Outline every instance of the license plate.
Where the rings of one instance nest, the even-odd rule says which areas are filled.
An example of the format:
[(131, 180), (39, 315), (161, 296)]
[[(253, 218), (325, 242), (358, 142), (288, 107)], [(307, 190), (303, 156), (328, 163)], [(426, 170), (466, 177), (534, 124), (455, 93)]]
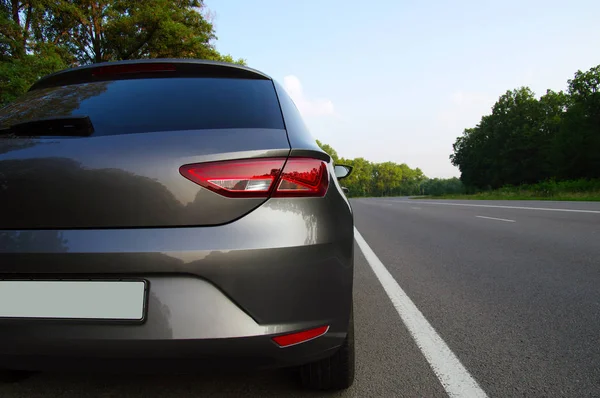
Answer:
[(0, 283), (0, 318), (64, 319), (115, 320), (124, 320), (141, 321), (144, 317), (145, 307), (146, 281), (25, 281), (3, 280)]

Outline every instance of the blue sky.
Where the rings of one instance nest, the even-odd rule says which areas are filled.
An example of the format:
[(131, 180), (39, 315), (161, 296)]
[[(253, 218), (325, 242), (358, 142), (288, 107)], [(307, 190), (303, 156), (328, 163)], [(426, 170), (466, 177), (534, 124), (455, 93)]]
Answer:
[(391, 161), (421, 168), (430, 178), (458, 176), (459, 172), (448, 160), (454, 140), (465, 128), (474, 126), (506, 90), (526, 85), (541, 95), (549, 88), (556, 90), (566, 89), (566, 82), (578, 69), (585, 70), (600, 63), (600, 1), (596, 0), (519, 0), (488, 1), (482, 0), (397, 1), (287, 0), (205, 0), (205, 4), (213, 14), (219, 51), (246, 59), (249, 66), (261, 70), (284, 84), (300, 108), (313, 135), (318, 139), (331, 145), (343, 157), (363, 157), (374, 162)]

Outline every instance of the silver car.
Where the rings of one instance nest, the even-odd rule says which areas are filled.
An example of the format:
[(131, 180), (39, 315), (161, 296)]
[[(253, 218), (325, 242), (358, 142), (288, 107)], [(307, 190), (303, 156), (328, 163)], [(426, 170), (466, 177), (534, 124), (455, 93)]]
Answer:
[(332, 159), (317, 146), (290, 97), (278, 83), (259, 71), (235, 65), (193, 60), (144, 60), (90, 65), (63, 71), (40, 79), (25, 95), (0, 110), (0, 367), (6, 379), (34, 369), (187, 370), (206, 367), (299, 368), (303, 386), (320, 389), (346, 389), (354, 379), (352, 296), (353, 278), (353, 212), (337, 180), (347, 176), (352, 168), (333, 165)]

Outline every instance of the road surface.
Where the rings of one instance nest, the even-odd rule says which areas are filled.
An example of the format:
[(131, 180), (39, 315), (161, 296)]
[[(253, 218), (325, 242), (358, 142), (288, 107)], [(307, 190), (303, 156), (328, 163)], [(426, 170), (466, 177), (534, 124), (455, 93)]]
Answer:
[(355, 290), (357, 369), (355, 386), (343, 393), (321, 394), (299, 391), (286, 372), (278, 371), (238, 373), (231, 374), (142, 376), (87, 374), (40, 374), (18, 384), (0, 385), (1, 397), (199, 397), (309, 397), (324, 396), (347, 397), (434, 397), (487, 396), (492, 397), (537, 396), (600, 397), (600, 203), (485, 201), (436, 201), (399, 198), (352, 199), (357, 231)]

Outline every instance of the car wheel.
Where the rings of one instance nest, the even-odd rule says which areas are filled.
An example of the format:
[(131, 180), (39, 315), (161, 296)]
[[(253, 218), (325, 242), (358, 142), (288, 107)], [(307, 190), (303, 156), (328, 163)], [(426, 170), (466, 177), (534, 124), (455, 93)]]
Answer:
[(21, 381), (30, 377), (34, 372), (15, 370), (8, 370), (0, 369), (0, 382), (5, 383), (15, 383)]
[(349, 388), (353, 383), (354, 379), (355, 367), (354, 329), (353, 315), (351, 311), (350, 321), (347, 336), (343, 344), (340, 348), (333, 356), (311, 363), (302, 366), (300, 372), (302, 385), (307, 388), (319, 390), (340, 390)]

